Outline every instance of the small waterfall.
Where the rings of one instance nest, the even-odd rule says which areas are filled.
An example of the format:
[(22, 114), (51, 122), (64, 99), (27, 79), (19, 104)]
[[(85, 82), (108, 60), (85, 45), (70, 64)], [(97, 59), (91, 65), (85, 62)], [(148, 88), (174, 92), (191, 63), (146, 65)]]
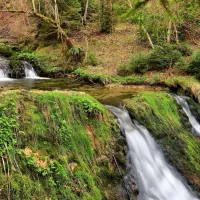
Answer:
[(33, 66), (29, 63), (25, 61), (22, 63), (24, 64), (25, 74), (25, 78), (30, 79), (39, 79), (40, 78), (34, 70)]
[(13, 80), (9, 78), (8, 75), (9, 67), (9, 63), (10, 61), (3, 57), (0, 57), (0, 81)]
[(192, 131), (198, 135), (200, 136), (200, 125), (196, 119), (192, 114), (190, 110), (189, 106), (185, 98), (180, 96), (175, 96), (175, 98), (178, 103), (179, 104), (181, 105), (185, 113), (188, 117), (191, 124), (193, 128), (193, 130)]
[(128, 146), (127, 167), (129, 170), (128, 177), (129, 175), (130, 179), (134, 179), (137, 185), (140, 192), (138, 199), (141, 200), (198, 200), (194, 196), (190, 190), (183, 182), (178, 174), (174, 171), (172, 167), (168, 165), (162, 153), (155, 142), (146, 128), (140, 125), (136, 122), (133, 123), (127, 111), (127, 110), (109, 106), (106, 107), (117, 116), (120, 125), (122, 130), (125, 134)]

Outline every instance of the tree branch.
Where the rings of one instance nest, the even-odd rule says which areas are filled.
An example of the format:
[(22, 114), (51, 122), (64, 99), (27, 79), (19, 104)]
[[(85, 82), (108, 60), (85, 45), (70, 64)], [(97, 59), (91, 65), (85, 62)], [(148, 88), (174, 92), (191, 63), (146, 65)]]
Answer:
[(25, 11), (21, 10), (0, 10), (0, 12), (4, 12), (17, 13), (27, 13)]

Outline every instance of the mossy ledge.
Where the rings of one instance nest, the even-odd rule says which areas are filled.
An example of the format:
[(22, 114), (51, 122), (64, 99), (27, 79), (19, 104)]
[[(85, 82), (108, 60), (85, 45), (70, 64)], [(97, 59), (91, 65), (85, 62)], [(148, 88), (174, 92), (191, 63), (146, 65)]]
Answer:
[(121, 139), (117, 124), (114, 118), (100, 103), (90, 96), (84, 93), (57, 91), (52, 92), (36, 91), (18, 91), (1, 92), (0, 97), (0, 149), (1, 163), (0, 167), (1, 171), (0, 176), (0, 199), (26, 200), (31, 199), (68, 199), (72, 200), (83, 199), (93, 200), (108, 199), (116, 199), (115, 187), (121, 183), (120, 176), (117, 172), (116, 167), (111, 160), (114, 154), (120, 165), (124, 167), (125, 159), (123, 152), (123, 145), (118, 145)]
[(161, 146), (165, 154), (165, 156), (172, 165), (185, 177), (188, 182), (196, 191), (200, 191), (200, 159), (199, 155), (200, 147), (200, 141), (198, 137), (191, 133), (191, 126), (188, 119), (182, 110), (181, 106), (178, 105), (175, 100), (171, 95), (164, 92), (141, 92), (129, 99), (124, 100), (124, 104), (130, 113), (131, 117), (135, 119), (149, 130), (153, 136)]
[(87, 70), (81, 69), (83, 68), (79, 68), (72, 73), (80, 80), (86, 81), (84, 82), (89, 83), (104, 85), (115, 85), (115, 87), (122, 85), (141, 85), (156, 86), (160, 86), (169, 88), (174, 92), (178, 92), (176, 91), (181, 90), (185, 93), (190, 96), (197, 101), (200, 102), (200, 84), (198, 80), (195, 77), (191, 76), (166, 76), (166, 74), (162, 73), (157, 73), (150, 75), (149, 74), (139, 75), (135, 74), (131, 76), (122, 77), (120, 76), (113, 76), (100, 74), (96, 74), (88, 73)]

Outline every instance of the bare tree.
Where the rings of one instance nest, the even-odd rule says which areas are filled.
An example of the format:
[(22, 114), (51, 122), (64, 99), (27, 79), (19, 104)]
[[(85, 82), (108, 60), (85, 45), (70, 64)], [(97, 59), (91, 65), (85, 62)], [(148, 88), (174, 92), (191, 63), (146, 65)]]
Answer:
[(132, 9), (133, 8), (131, 0), (126, 0), (125, 3)]
[(35, 0), (32, 0), (33, 11), (36, 12), (36, 9)]
[(83, 25), (86, 25), (87, 20), (88, 8), (89, 4), (89, 0), (86, 0), (84, 13), (83, 18)]

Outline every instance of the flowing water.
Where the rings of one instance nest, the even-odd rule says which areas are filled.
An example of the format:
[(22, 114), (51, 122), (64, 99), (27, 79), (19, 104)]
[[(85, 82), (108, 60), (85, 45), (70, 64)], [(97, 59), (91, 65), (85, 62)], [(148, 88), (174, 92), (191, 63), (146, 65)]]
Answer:
[(33, 67), (29, 62), (24, 61), (23, 63), (25, 71), (25, 78), (28, 79), (47, 79), (49, 78), (40, 77), (38, 76)]
[(129, 170), (128, 176), (130, 177), (130, 182), (134, 179), (137, 185), (140, 192), (138, 199), (141, 200), (197, 200), (197, 198), (193, 195), (188, 186), (184, 184), (181, 177), (176, 173), (172, 167), (168, 165), (162, 153), (146, 128), (140, 125), (136, 122), (132, 122), (127, 110), (111, 106), (107, 106), (108, 109), (115, 114), (118, 119), (121, 128), (125, 135), (128, 145), (127, 166)]
[(176, 101), (181, 105), (185, 113), (188, 117), (191, 124), (193, 128), (192, 131), (198, 135), (200, 136), (200, 125), (198, 121), (196, 119), (192, 114), (190, 110), (189, 106), (185, 98), (186, 97), (176, 96), (175, 97)]
[(5, 58), (0, 56), (0, 81), (8, 81), (13, 80), (8, 77), (9, 65), (9, 61)]
[(35, 79), (39, 78), (39, 77), (35, 71), (34, 72), (33, 66), (29, 63), (25, 61), (22, 63), (24, 64), (25, 72), (25, 77), (31, 79)]

